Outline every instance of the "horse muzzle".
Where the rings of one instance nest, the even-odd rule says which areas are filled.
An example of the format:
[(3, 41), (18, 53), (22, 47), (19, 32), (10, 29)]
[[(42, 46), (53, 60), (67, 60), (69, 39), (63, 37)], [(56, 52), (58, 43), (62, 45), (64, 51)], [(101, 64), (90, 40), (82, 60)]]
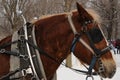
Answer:
[[(102, 72), (99, 73), (100, 76), (104, 78), (112, 78), (116, 72), (116, 65), (114, 64), (114, 62), (112, 63), (112, 61), (111, 62), (109, 61), (109, 62), (107, 61), (106, 63), (104, 60), (103, 65), (104, 68), (103, 68), (104, 70)], [(107, 62), (108, 62), (108, 63)]]

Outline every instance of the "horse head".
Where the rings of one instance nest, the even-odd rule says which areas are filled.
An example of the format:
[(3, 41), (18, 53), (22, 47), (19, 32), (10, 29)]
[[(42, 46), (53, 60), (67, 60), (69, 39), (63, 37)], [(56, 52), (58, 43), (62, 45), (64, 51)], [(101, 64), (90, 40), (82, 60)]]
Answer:
[[(5, 52), (4, 52), (6, 50), (10, 50), (10, 45), (14, 43), (21, 41), (23, 45), (24, 44), (23, 42), (36, 49), (40, 52), (40, 57), (43, 64), (44, 69), (46, 78), (48, 79), (46, 80), (50, 80), (52, 79), (55, 72), (61, 63), (70, 53), (70, 49), (79, 60), (85, 64), (89, 65), (90, 66), (88, 70), (88, 75), (92, 75), (93, 74), (92, 69), (93, 69), (101, 76), (105, 78), (112, 78), (116, 71), (116, 65), (112, 55), (111, 47), (108, 43), (101, 29), (99, 21), (99, 16), (95, 14), (93, 15), (86, 10), (78, 3), (77, 4), (77, 11), (74, 11), (69, 14), (66, 13), (62, 14), (49, 16), (45, 18), (42, 18), (32, 23), (33, 26), (34, 24), (36, 42), (37, 46), (33, 45), (27, 40), (23, 41), (18, 39), (17, 41), (11, 42), (12, 40), (12, 36), (9, 36), (4, 39), (0, 41), (0, 51), (1, 53), (6, 53), (7, 51)], [(1, 65), (0, 66), (0, 77), (10, 72), (9, 70), (15, 68), (17, 67), (12, 67), (17, 64), (12, 62), (11, 63), (10, 59), (14, 59), (9, 56), (7, 56), (3, 54), (1, 54), (0, 57), (0, 64), (3, 64)], [(12, 54), (8, 51), (10, 55), (14, 55), (13, 54), (13, 51)], [(34, 65), (32, 65), (30, 64), (33, 68), (34, 68)], [(5, 48), (5, 50), (3, 51), (3, 49), (1, 48)], [(5, 43), (8, 44), (4, 46)], [(6, 64), (4, 64), (2, 63), (6, 62)], [(14, 54), (15, 57), (17, 55), (15, 54)], [(20, 57), (18, 54), (18, 58)], [(31, 37), (31, 34), (30, 36), (27, 37)], [(37, 70), (33, 71), (36, 72)], [(72, 43), (72, 47), (71, 44), (71, 42)], [(17, 50), (19, 48), (18, 46)], [(22, 50), (24, 48), (23, 46)], [(36, 60), (35, 57), (34, 60)]]
[(92, 16), (95, 16), (91, 14), (86, 10), (78, 3), (77, 4), (77, 12), (73, 13), (72, 19), (75, 27), (77, 31), (77, 33), (79, 36), (79, 42), (76, 42), (76, 46), (74, 50), (74, 55), (82, 62), (93, 67), (95, 71), (99, 73), (99, 75), (105, 78), (112, 78), (116, 71), (116, 64), (114, 60), (112, 54), (112, 50), (111, 52), (110, 47), (101, 29), (99, 21)]

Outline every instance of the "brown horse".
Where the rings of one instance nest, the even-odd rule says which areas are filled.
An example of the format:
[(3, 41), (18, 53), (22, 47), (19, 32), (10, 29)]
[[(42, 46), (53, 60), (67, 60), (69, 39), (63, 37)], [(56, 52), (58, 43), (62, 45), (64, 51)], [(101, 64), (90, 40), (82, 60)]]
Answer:
[[(98, 16), (92, 16), (97, 14), (90, 14), (89, 11), (85, 10), (81, 5), (77, 3), (77, 11), (74, 11), (68, 14), (68, 13), (61, 14), (57, 15), (50, 16), (45, 18), (43, 18), (33, 23), (35, 28), (35, 34), (38, 47), (44, 51), (51, 56), (54, 60), (42, 54), (41, 55), (41, 59), (43, 63), (44, 68), (47, 79), (47, 80), (51, 80), (55, 72), (60, 65), (60, 64), (70, 53), (70, 48), (73, 51), (75, 56), (81, 61), (86, 64), (91, 66), (92, 64), (92, 68), (97, 72), (104, 78), (112, 78), (116, 70), (116, 65), (114, 60), (112, 56), (112, 52), (108, 49), (109, 47), (107, 46), (109, 46), (102, 32), (101, 31), (98, 19), (97, 20)], [(0, 54), (0, 77), (8, 73), (9, 73), (10, 65), (10, 55), (4, 54)], [(2, 40), (1, 39), (0, 45), (2, 45), (5, 43), (11, 42), (12, 36), (10, 36), (6, 38)], [(102, 63), (102, 67), (104, 70), (100, 72), (99, 72), (100, 66), (100, 62)], [(10, 46), (8, 46), (7, 45), (6, 50), (10, 50)], [(57, 63), (54, 61), (55, 59), (57, 62)], [(71, 46), (72, 44), (72, 48)]]

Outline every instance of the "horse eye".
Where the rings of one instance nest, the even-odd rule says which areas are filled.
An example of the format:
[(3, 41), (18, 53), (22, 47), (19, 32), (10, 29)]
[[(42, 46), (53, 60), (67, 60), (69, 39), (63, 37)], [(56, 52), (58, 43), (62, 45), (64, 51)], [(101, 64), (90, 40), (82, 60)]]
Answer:
[(98, 28), (94, 28), (90, 30), (89, 29), (89, 33), (91, 38), (94, 43), (96, 43), (100, 42), (103, 38), (103, 36), (101, 32)]

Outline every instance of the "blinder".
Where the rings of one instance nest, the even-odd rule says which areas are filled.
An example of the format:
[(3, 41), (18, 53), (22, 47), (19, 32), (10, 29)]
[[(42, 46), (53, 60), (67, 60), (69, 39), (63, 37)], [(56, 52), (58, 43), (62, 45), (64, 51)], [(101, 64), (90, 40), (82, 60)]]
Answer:
[(101, 32), (98, 28), (93, 28), (88, 31), (88, 32), (94, 44), (95, 42), (95, 44), (98, 43), (104, 38)]

